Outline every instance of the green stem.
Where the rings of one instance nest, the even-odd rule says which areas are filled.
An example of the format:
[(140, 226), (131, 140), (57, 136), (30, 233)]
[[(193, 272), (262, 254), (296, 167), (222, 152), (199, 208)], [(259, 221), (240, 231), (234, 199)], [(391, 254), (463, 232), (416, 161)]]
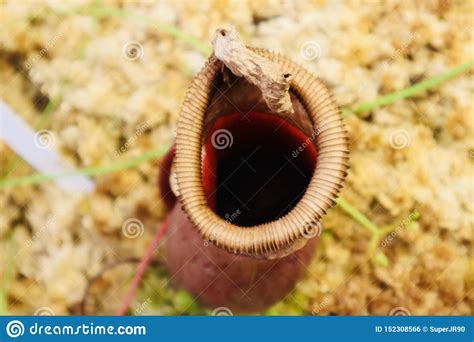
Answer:
[(383, 227), (380, 230), (382, 236), (388, 235), (400, 227), (407, 227), (414, 222), (418, 220), (421, 216), (421, 215), (417, 209), (416, 209), (410, 213), (408, 217), (395, 224)]
[(422, 92), (433, 88), (465, 72), (469, 70), (474, 64), (474, 60), (471, 60), (463, 64), (455, 67), (443, 74), (438, 75), (415, 84), (414, 85), (392, 93), (380, 97), (374, 101), (360, 104), (351, 109), (345, 108), (344, 111), (346, 114), (348, 110), (353, 113), (358, 114), (369, 111), (374, 109), (394, 102), (398, 100), (409, 98)]
[(56, 174), (47, 175), (39, 173), (37, 173), (27, 176), (10, 179), (5, 179), (0, 181), (0, 190), (17, 186), (38, 184), (39, 183), (56, 179), (62, 177), (77, 174), (82, 174), (92, 176), (96, 176), (132, 168), (144, 162), (155, 159), (163, 155), (166, 151), (168, 147), (162, 147), (148, 152), (140, 156), (127, 160), (114, 163), (104, 166), (79, 168)]
[(369, 243), (367, 254), (370, 258), (373, 258), (375, 256), (377, 248), (378, 245), (381, 237), (379, 233), (378, 232), (374, 234), (373, 234)]
[(355, 221), (359, 223), (364, 227), (370, 232), (375, 235), (375, 234), (379, 234), (379, 228), (372, 222), (362, 213), (343, 198), (339, 197), (336, 201), (339, 207), (355, 220)]
[(98, 6), (88, 6), (86, 7), (81, 7), (78, 13), (100, 17), (123, 17), (132, 19), (144, 23), (157, 29), (173, 37), (184, 41), (206, 56), (212, 54), (212, 49), (208, 45), (201, 42), (198, 38), (179, 29), (173, 25), (162, 23), (151, 17), (127, 11), (128, 10)]

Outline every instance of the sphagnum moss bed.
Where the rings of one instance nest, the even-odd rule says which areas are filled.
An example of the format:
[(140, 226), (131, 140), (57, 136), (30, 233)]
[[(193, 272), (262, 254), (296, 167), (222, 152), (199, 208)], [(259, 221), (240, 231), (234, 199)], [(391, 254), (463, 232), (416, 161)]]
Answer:
[[(12, 1), (1, 4), (0, 58), (1, 98), (35, 129), (47, 129), (54, 138), (54, 147), (69, 161), (93, 177), (97, 187), (91, 195), (66, 195), (53, 181), (26, 177), (36, 172), (0, 142), (2, 179), (0, 224), (0, 309), (2, 314), (79, 314), (87, 291), (85, 313), (115, 313), (119, 308), (137, 265), (165, 214), (156, 183), (160, 165), (159, 158), (172, 143), (179, 107), (193, 75), (201, 68), (211, 49), (209, 43), (217, 27), (235, 26), (247, 43), (291, 56), (326, 82), (343, 110), (351, 138), (351, 170), (337, 206), (324, 219), (324, 232), (306, 276), (284, 300), (260, 314), (431, 314), (473, 314), (474, 263), (473, 259), (474, 119), (472, 106), (473, 10), (471, 1), (429, 1), (417, 4), (407, 1), (236, 2), (226, 1), (135, 3), (108, 2), (106, 7), (96, 3), (20, 3)], [(213, 308), (203, 308), (186, 292), (173, 287), (172, 278), (162, 266), (164, 251), (159, 249), (146, 273), (130, 311), (134, 314), (211, 314)], [(129, 219), (138, 219), (137, 232), (124, 229)]]

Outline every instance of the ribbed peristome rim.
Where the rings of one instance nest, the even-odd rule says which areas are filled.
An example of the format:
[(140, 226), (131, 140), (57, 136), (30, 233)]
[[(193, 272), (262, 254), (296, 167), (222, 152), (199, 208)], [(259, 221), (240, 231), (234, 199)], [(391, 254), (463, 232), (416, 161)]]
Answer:
[(202, 162), (201, 157), (204, 119), (213, 91), (213, 83), (217, 74), (221, 69), (221, 63), (212, 55), (206, 65), (195, 78), (186, 95), (178, 121), (177, 129), (175, 166), (180, 200), (184, 210), (205, 239), (231, 252), (259, 257), (272, 257), (285, 255), (304, 246), (307, 236), (302, 227), (310, 223), (318, 224), (328, 208), (333, 206), (347, 174), (349, 156), (348, 143), (348, 135), (340, 111), (331, 94), (321, 80), (287, 58), (263, 49), (251, 48), (254, 52), (280, 65), (282, 70), (292, 75), (290, 90), (297, 96), (305, 108), (313, 124), (313, 130), (317, 132), (316, 145), (318, 151), (315, 171), (304, 195), (291, 211), (277, 220), (250, 227), (241, 227), (225, 221), (207, 206), (202, 181)]

